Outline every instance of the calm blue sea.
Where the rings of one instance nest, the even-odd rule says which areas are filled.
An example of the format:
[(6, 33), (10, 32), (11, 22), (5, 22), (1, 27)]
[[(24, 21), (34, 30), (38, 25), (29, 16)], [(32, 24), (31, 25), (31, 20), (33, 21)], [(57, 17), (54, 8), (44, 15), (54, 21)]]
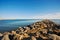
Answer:
[[(0, 32), (2, 32), (14, 30), (18, 28), (19, 27), (23, 27), (31, 24), (35, 22), (43, 20), (44, 19), (19, 19), (15, 20), (0, 20)], [(58, 24), (60, 24), (60, 19), (50, 19), (53, 21)]]

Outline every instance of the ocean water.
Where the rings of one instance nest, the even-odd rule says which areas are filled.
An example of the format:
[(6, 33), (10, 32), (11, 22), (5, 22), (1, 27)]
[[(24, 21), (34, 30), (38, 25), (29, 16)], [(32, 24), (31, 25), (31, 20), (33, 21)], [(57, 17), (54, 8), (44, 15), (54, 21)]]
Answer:
[[(16, 20), (0, 20), (0, 32), (4, 32), (14, 30), (18, 28), (19, 27), (24, 27), (28, 25), (30, 25), (35, 22), (43, 20), (44, 19), (18, 19)], [(60, 19), (50, 19), (53, 21), (58, 24), (60, 24)]]

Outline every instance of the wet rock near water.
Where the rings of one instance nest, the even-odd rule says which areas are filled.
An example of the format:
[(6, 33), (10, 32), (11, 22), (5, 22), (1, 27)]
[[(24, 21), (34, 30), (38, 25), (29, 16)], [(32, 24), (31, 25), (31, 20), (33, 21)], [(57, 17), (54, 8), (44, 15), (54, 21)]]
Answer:
[(28, 25), (25, 27), (20, 27), (17, 29), (10, 32), (6, 32), (2, 34), (1, 32), (0, 35), (0, 40), (60, 40), (60, 25), (55, 23), (50, 20), (41, 20), (43, 21), (36, 22), (30, 25)]

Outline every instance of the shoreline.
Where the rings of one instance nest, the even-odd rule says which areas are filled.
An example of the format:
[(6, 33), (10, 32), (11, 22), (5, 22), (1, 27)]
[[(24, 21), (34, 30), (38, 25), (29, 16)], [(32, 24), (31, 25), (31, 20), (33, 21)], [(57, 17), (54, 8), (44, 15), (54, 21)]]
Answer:
[[(46, 40), (53, 39), (53, 38), (50, 38), (52, 36), (54, 37), (54, 36), (58, 36), (58, 39), (60, 40), (59, 38), (60, 38), (59, 33), (60, 33), (60, 25), (57, 24), (49, 20), (42, 20), (42, 21), (38, 21), (38, 22), (36, 22), (30, 25), (28, 25), (26, 27), (19, 27), (18, 29), (15, 30), (13, 30), (9, 32), (5, 32), (2, 34), (0, 33), (0, 37), (2, 37), (1, 39), (3, 40), (6, 39), (6, 40), (15, 40), (16, 39), (16, 40), (22, 40), (26, 38), (28, 40), (28, 38), (32, 40), (42, 39), (42, 40), (45, 40), (46, 39)], [(57, 39), (56, 37), (54, 38)], [(3, 36), (3, 37), (2, 36)], [(17, 38), (17, 39), (16, 38)]]

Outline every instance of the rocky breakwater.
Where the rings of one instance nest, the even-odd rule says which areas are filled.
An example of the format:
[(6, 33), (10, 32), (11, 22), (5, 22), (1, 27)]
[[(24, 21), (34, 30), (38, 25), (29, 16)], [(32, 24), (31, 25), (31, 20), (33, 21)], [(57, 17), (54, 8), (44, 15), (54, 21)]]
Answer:
[(26, 27), (20, 27), (17, 29), (10, 32), (6, 32), (2, 34), (0, 32), (0, 40), (60, 40), (60, 25), (57, 24), (49, 20), (45, 20), (37, 22), (36, 22), (31, 25), (27, 25)]

